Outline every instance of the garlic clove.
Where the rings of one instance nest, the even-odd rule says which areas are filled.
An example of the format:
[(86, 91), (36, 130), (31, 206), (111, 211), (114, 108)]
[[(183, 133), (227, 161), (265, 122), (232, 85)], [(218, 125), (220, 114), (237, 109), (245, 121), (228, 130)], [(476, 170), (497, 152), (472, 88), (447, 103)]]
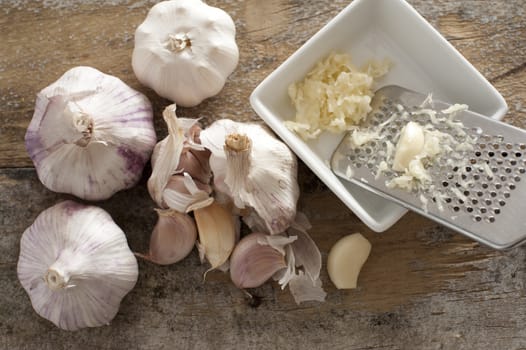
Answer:
[(138, 256), (160, 265), (166, 265), (175, 263), (185, 258), (192, 250), (195, 244), (197, 237), (197, 230), (194, 220), (187, 214), (180, 213), (173, 210), (157, 210), (158, 216), (158, 220), (150, 239), (150, 246), (148, 255), (136, 254)]
[[(158, 206), (165, 209), (169, 207), (179, 211), (184, 211), (188, 210), (187, 205), (182, 208), (168, 206), (166, 200), (167, 195), (165, 190), (172, 176), (186, 170), (184, 168), (185, 164), (181, 164), (181, 159), (186, 162), (185, 158), (181, 156), (186, 152), (196, 152), (194, 153), (196, 159), (194, 163), (201, 163), (202, 169), (198, 171), (187, 164), (191, 171), (195, 171), (199, 178), (203, 178), (208, 183), (210, 175), (206, 161), (208, 154), (204, 147), (196, 143), (199, 139), (198, 134), (199, 128), (196, 124), (198, 120), (185, 118), (176, 118), (176, 105), (169, 105), (163, 112), (163, 116), (168, 128), (168, 136), (156, 145), (152, 158), (152, 174), (148, 181), (148, 188), (150, 195), (154, 200)], [(195, 194), (193, 181), (185, 181), (188, 186), (188, 191), (193, 195)], [(169, 188), (169, 197), (174, 195)], [(214, 199), (209, 199), (208, 202), (212, 201)]]
[(358, 276), (363, 265), (369, 256), (371, 249), (371, 245), (369, 241), (359, 233), (355, 233), (341, 238), (331, 249), (328, 256), (327, 264), (327, 268), (330, 279), (338, 289), (351, 289), (356, 288)]
[(149, 158), (156, 141), (151, 104), (145, 96), (129, 87), (117, 78), (103, 73), (91, 67), (76, 67), (69, 70), (55, 82), (42, 90), (37, 96), (34, 114), (25, 136), (26, 148), (35, 166), (40, 181), (50, 190), (63, 193), (69, 193), (86, 200), (100, 200), (110, 198), (115, 192), (134, 186), (140, 179), (144, 166)]
[(214, 197), (210, 197), (211, 189), (209, 185), (202, 184), (198, 181), (194, 181), (188, 173), (184, 173), (183, 175), (175, 175), (171, 177), (163, 192), (163, 201), (167, 207), (180, 212), (189, 212), (196, 209), (210, 205), (214, 201)]
[(396, 171), (403, 171), (408, 168), (411, 161), (415, 159), (423, 151), (425, 140), (423, 127), (415, 122), (408, 122), (401, 131), (400, 137), (397, 143), (392, 168)]
[(199, 238), (198, 247), (201, 257), (204, 257), (210, 263), (211, 267), (209, 271), (217, 268), (226, 262), (230, 255), (234, 247), (236, 240), (236, 231), (237, 229), (236, 220), (231, 213), (220, 204), (215, 202), (205, 207), (194, 209), (194, 215), (198, 230), (198, 234)]
[(43, 211), (23, 234), (20, 245), (20, 254), (17, 267), (18, 278), (31, 299), (32, 306), (38, 314), (54, 323), (57, 327), (67, 330), (76, 330), (81, 328), (107, 325), (115, 317), (122, 299), (135, 285), (138, 275), (137, 260), (128, 247), (125, 234), (114, 222), (108, 213), (98, 207), (79, 204), (72, 201), (64, 201)]
[[(297, 181), (297, 160), (291, 150), (274, 136), (268, 129), (258, 124), (240, 123), (225, 119), (215, 122), (200, 133), (201, 143), (211, 151), (210, 166), (214, 175), (214, 186), (222, 188), (222, 192), (228, 193), (232, 198), (236, 206), (240, 208), (248, 207), (254, 209), (259, 217), (264, 221), (267, 231), (273, 234), (284, 232), (295, 218), (297, 201), (299, 197), (299, 187)], [(216, 182), (215, 178), (218, 174), (222, 182)]]
[(262, 233), (251, 233), (241, 239), (232, 253), (230, 264), (230, 274), (232, 282), (239, 288), (254, 288), (258, 287), (264, 283), (278, 271), (285, 269), (287, 267), (283, 254), (268, 244), (261, 244), (261, 242), (266, 242), (266, 235)]
[(171, 176), (176, 173), (181, 153), (183, 149), (184, 135), (185, 131), (180, 125), (179, 120), (176, 115), (176, 105), (172, 104), (164, 109), (163, 116), (168, 128), (168, 135), (165, 140), (161, 141), (158, 150), (155, 155), (155, 161), (152, 165), (152, 173), (148, 181), (147, 186), (151, 197), (161, 208), (165, 208), (162, 198), (163, 191)]
[(239, 52), (235, 39), (236, 29), (232, 18), (223, 10), (208, 5), (201, 1), (172, 0), (160, 2), (151, 8), (145, 20), (135, 31), (135, 42), (132, 58), (132, 66), (135, 74), (141, 83), (154, 89), (158, 95), (170, 99), (178, 105), (186, 107), (195, 106), (205, 99), (219, 93), (230, 75), (238, 64)]

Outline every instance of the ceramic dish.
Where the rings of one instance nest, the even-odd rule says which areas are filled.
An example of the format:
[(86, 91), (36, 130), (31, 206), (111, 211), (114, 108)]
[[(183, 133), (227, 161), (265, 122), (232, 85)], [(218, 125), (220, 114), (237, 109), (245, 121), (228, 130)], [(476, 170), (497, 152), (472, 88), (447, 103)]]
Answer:
[(291, 83), (302, 80), (317, 62), (333, 51), (351, 53), (353, 63), (359, 66), (368, 60), (388, 58), (393, 64), (392, 70), (378, 83), (378, 87), (394, 84), (425, 93), (432, 93), (433, 97), (451, 103), (467, 103), (471, 110), (492, 118), (501, 119), (507, 111), (507, 104), (495, 88), (449, 43), (420, 15), (404, 0), (355, 0), (334, 18), (264, 80), (253, 92), (250, 99), (253, 109), (320, 179), (371, 229), (378, 232), (386, 230), (402, 217), (406, 209), (336, 177), (327, 163), (344, 134), (323, 133), (318, 139), (306, 142), (285, 127), (282, 121), (293, 119), (295, 112), (287, 93), (287, 88)]

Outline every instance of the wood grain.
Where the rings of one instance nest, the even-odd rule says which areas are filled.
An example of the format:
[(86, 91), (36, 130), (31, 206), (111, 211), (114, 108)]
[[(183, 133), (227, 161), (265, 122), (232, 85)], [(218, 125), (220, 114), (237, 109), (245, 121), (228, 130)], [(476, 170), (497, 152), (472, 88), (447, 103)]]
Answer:
[[(360, 276), (358, 289), (350, 291), (335, 290), (323, 269), (321, 278), (328, 295), (326, 303), (312, 302), (296, 305), (287, 291), (281, 291), (276, 284), (270, 283), (252, 291), (261, 301), (258, 308), (228, 281), (228, 276), (218, 272), (210, 274), (204, 284), (201, 277), (207, 267), (200, 265), (196, 251), (178, 265), (160, 267), (141, 261), (138, 285), (123, 301), (119, 313), (110, 326), (70, 333), (61, 331), (35, 313), (25, 292), (17, 281), (16, 270), (20, 236), (42, 210), (69, 196), (53, 193), (41, 186), (24, 148), (24, 133), (32, 115), (36, 93), (73, 66), (88, 65), (117, 76), (149, 97), (158, 116), (168, 102), (139, 84), (133, 74), (130, 63), (134, 31), (154, 1), (113, 0), (109, 1), (81, 0), (48, 1), (0, 0), (0, 227), (0, 349), (55, 349), (59, 348), (96, 349), (209, 349), (339, 348), (344, 349), (526, 349), (526, 249), (521, 247), (505, 252), (491, 250), (415, 214), (408, 214), (384, 234), (373, 233), (362, 223), (325, 187), (305, 165), (300, 164), (299, 178), (302, 191), (299, 205), (314, 225), (310, 233), (321, 249), (324, 262), (331, 246), (343, 235), (360, 231), (372, 242), (372, 252)], [(205, 125), (224, 116), (238, 120), (260, 120), (250, 107), (248, 97), (257, 84), (346, 5), (348, 1), (275, 0), (217, 1), (209, 0), (209, 4), (224, 8), (235, 20), (241, 62), (221, 93), (194, 108), (180, 108), (179, 115), (185, 117), (201, 117)], [(504, 96), (510, 108), (505, 121), (526, 128), (526, 14), (523, 0), (470, 0), (461, 2), (442, 0), (409, 0), (411, 4), (453, 44)], [(146, 172), (140, 185), (97, 204), (109, 211), (126, 233), (132, 251), (145, 251), (155, 219), (154, 206), (145, 189)], [(167, 133), (160, 117), (156, 119), (156, 128), (160, 138)]]

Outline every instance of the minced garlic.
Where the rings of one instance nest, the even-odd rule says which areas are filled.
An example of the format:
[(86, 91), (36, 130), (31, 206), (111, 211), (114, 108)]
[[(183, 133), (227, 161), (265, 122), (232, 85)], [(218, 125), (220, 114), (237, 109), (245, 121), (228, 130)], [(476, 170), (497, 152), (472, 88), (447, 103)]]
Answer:
[(312, 71), (310, 71), (302, 82), (293, 83), (289, 87), (288, 92), (296, 110), (295, 121), (285, 121), (286, 126), (306, 140), (317, 138), (322, 131), (337, 133), (349, 130), (351, 126), (358, 124), (371, 110), (370, 102), (373, 96), (373, 80), (386, 74), (390, 66), (388, 61), (379, 62), (372, 60), (359, 69), (351, 64), (351, 57), (347, 54), (332, 53), (326, 59), (319, 62)]

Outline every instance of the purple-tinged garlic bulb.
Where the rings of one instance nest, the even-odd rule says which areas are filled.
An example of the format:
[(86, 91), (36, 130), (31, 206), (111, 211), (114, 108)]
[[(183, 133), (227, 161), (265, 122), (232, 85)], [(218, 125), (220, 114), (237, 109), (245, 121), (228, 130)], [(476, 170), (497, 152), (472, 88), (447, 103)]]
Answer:
[(39, 315), (53, 322), (56, 326), (65, 330), (76, 330), (86, 327), (95, 327), (109, 324), (117, 313), (122, 299), (135, 285), (138, 277), (138, 267), (136, 259), (128, 246), (125, 234), (114, 222), (107, 212), (95, 206), (87, 206), (68, 200), (55, 205), (43, 211), (22, 235), (17, 270), (19, 280), (31, 299), (32, 306)]
[(52, 191), (72, 194), (80, 198), (90, 200), (102, 200), (111, 197), (115, 192), (134, 186), (138, 181), (156, 143), (151, 104), (143, 94), (129, 87), (117, 78), (103, 73), (91, 67), (75, 67), (66, 72), (61, 78), (41, 91), (37, 96), (34, 114), (25, 136), (26, 148), (35, 166), (39, 178), (44, 185)]

